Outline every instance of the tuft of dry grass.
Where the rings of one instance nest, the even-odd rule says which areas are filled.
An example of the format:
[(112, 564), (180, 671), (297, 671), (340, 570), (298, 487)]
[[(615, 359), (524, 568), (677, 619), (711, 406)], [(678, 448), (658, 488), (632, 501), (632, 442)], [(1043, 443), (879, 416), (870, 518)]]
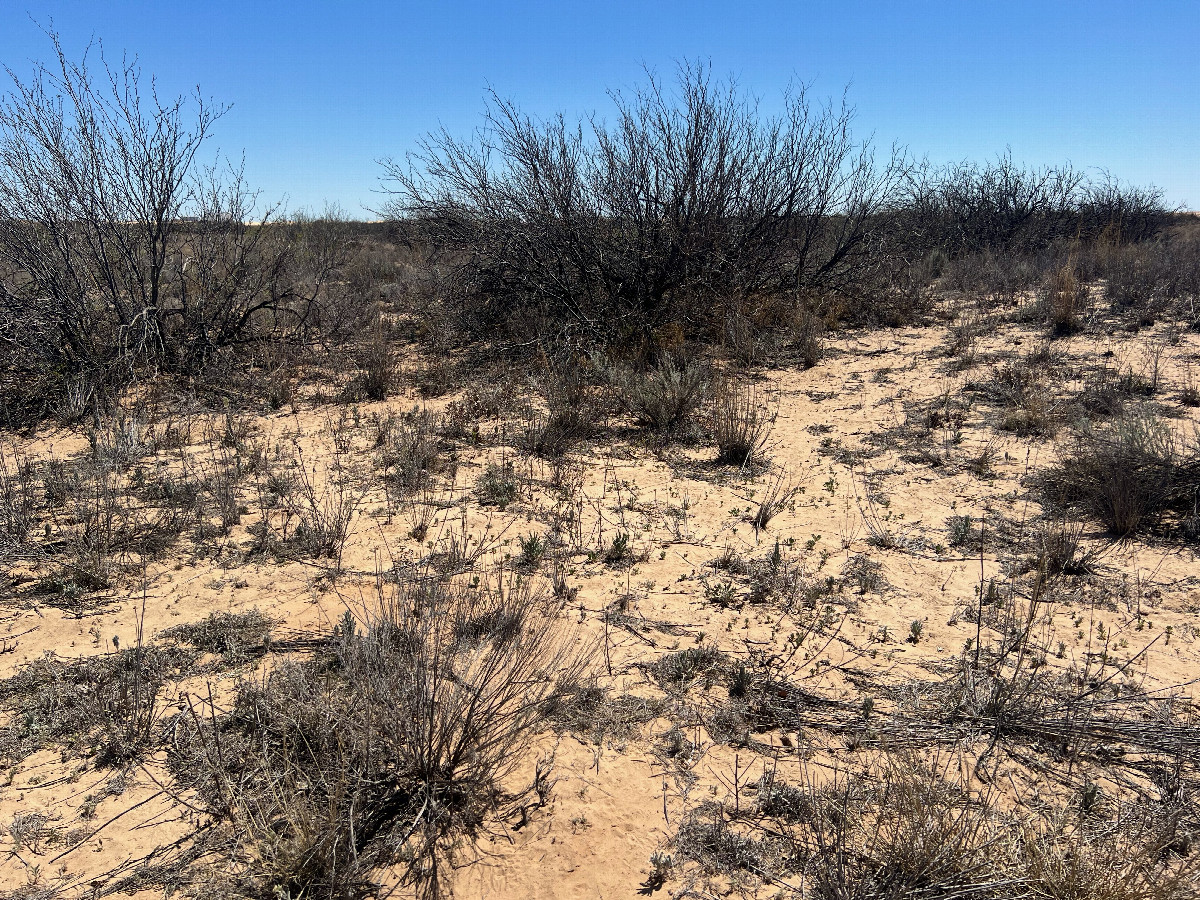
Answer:
[(773, 425), (773, 420), (759, 392), (752, 384), (723, 379), (718, 385), (714, 394), (710, 413), (711, 429), (717, 446), (719, 462), (745, 469), (765, 462), (764, 453)]

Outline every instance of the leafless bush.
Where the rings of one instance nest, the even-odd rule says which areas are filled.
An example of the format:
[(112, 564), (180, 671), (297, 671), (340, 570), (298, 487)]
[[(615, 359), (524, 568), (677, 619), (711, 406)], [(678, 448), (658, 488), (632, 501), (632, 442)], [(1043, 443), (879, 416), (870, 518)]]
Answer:
[(217, 356), (268, 330), (294, 333), (309, 324), (312, 306), (340, 257), (340, 242), (314, 240), (313, 228), (273, 226), (274, 210), (255, 212), (256, 196), (246, 188), (240, 171), (201, 167), (197, 159), (226, 108), (212, 105), (199, 94), (168, 100), (145, 88), (137, 62), (128, 58), (113, 66), (100, 52), (102, 74), (97, 78), (88, 65), (89, 49), (78, 63), (68, 59), (56, 34), (49, 32), (55, 61), (37, 67), (27, 83), (9, 70), (13, 86), (0, 102), (0, 269), (13, 273), (0, 293), (0, 383), (9, 411), (43, 416), (79, 385), (91, 398), (111, 390), (147, 362), (174, 371), (197, 372)]
[(231, 823), (245, 867), (240, 877), (245, 886), (339, 897), (364, 896), (376, 888), (376, 870), (398, 865), (404, 881), (425, 898), (444, 896), (447, 868), (469, 856), (470, 839), (543, 802), (549, 787), (543, 764), (528, 790), (513, 788), (510, 776), (521, 763), (548, 710), (585, 675), (589, 656), (529, 580), (501, 576), (480, 587), (416, 578), (386, 588), (361, 622), (348, 613), (339, 624), (331, 656), (322, 662), (285, 664), (260, 681), (243, 682), (231, 713), (213, 720), (197, 715), (171, 758), (177, 775), (192, 784), (213, 814)]
[(1112, 228), (1134, 240), (1146, 240), (1168, 226), (1171, 216), (1158, 189), (1133, 187), (1106, 176), (1094, 181), (1069, 165), (1037, 169), (1020, 166), (1008, 152), (985, 164), (967, 162), (936, 169), (926, 165), (914, 168), (908, 175), (908, 191), (902, 215), (917, 246), (940, 249), (954, 257), (987, 252), (1012, 259), (1041, 251), (1056, 243), (1082, 238), (1093, 239)]
[(386, 212), (420, 224), (435, 242), (457, 251), (454, 280), (478, 327), (506, 326), (600, 343), (630, 339), (641, 328), (656, 328), (682, 319), (686, 311), (716, 326), (713, 314), (726, 309), (730, 298), (843, 290), (872, 271), (883, 212), (895, 194), (902, 165), (898, 152), (879, 167), (869, 145), (855, 143), (850, 130), (852, 111), (846, 104), (818, 106), (799, 88), (786, 96), (782, 115), (766, 119), (732, 82), (718, 84), (702, 64), (682, 64), (674, 93), (655, 77), (631, 96), (615, 93), (616, 123), (610, 126), (597, 117), (575, 125), (562, 116), (537, 123), (494, 94), (486, 120), (487, 140), (460, 140), (443, 131), (429, 136), (411, 162), (387, 161), (384, 175), (395, 195)]
[(335, 453), (335, 462), (321, 471), (308, 463), (297, 444), (288, 471), (271, 473), (259, 492), (260, 519), (252, 529), (258, 538), (257, 549), (286, 557), (303, 557), (332, 560), (335, 570), (341, 569), (343, 551), (351, 533), (354, 517), (365, 493), (365, 486), (353, 481), (345, 471)]

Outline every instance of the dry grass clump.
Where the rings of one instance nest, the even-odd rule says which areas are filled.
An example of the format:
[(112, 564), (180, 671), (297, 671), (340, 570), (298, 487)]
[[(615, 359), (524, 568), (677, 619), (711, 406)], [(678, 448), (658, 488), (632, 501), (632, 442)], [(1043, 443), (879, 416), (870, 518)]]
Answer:
[(545, 404), (544, 412), (531, 403), (523, 403), (525, 424), (517, 436), (516, 445), (528, 453), (548, 459), (560, 458), (593, 431), (598, 414), (596, 401), (590, 384), (581, 365), (573, 367), (551, 364), (534, 383)]
[(703, 645), (669, 653), (659, 658), (647, 671), (663, 689), (674, 691), (686, 691), (697, 684), (708, 687), (715, 683), (729, 668), (730, 662), (726, 654), (713, 646)]
[(1131, 366), (1110, 365), (1106, 363), (1087, 376), (1077, 401), (1091, 418), (1111, 418), (1124, 412), (1129, 401), (1145, 398), (1153, 395), (1157, 389), (1157, 373), (1151, 380), (1135, 372)]
[(438, 435), (440, 419), (433, 411), (414, 409), (395, 419), (387, 419), (380, 425), (377, 442), (380, 446), (379, 463), (386, 486), (401, 497), (409, 497), (428, 487), (433, 476), (441, 470), (443, 463)]
[(767, 482), (756, 511), (751, 518), (751, 523), (757, 530), (766, 529), (771, 520), (783, 510), (789, 507), (803, 490), (800, 486), (793, 484), (782, 469), (772, 473)]
[(569, 696), (569, 701), (556, 704), (550, 714), (551, 721), (556, 729), (569, 731), (599, 745), (610, 739), (624, 741), (634, 736), (641, 728), (664, 714), (666, 705), (662, 700), (629, 694), (611, 695), (608, 690), (594, 683), (587, 683), (564, 693)]
[(1187, 441), (1176, 436), (1171, 427), (1149, 412), (1137, 411), (1125, 414), (1105, 427), (1084, 426), (1077, 430), (1061, 452), (1057, 463), (1037, 479), (1046, 498), (1059, 509), (1076, 509), (1099, 520), (1113, 535), (1122, 536), (1167, 524), (1170, 516), (1185, 536), (1196, 533), (1195, 496), (1200, 487), (1200, 448), (1195, 437)]
[(201, 621), (174, 626), (161, 632), (162, 637), (176, 640), (203, 652), (221, 654), (228, 660), (233, 661), (243, 659), (252, 651), (269, 647), (272, 630), (277, 623), (256, 609), (245, 612), (214, 612)]
[(6, 548), (11, 552), (23, 544), (36, 522), (41, 503), (41, 485), (36, 473), (34, 464), (29, 460), (14, 456), (11, 461), (6, 452), (0, 451), (0, 553)]
[(395, 391), (398, 381), (394, 355), (388, 340), (387, 332), (382, 321), (377, 320), (372, 327), (368, 340), (357, 356), (361, 371), (352, 384), (352, 393), (360, 393), (369, 401), (383, 401)]
[(340, 569), (343, 550), (350, 534), (353, 520), (364, 493), (361, 486), (350, 483), (343, 475), (337, 477), (333, 471), (325, 471), (323, 481), (319, 480), (316, 473), (305, 468), (303, 457), (298, 455), (293, 491), (284, 498), (284, 516), (281, 533), (274, 549), (284, 555), (298, 555), (316, 559), (329, 559)]
[(1049, 274), (1045, 288), (1045, 300), (1049, 325), (1053, 334), (1059, 336), (1070, 335), (1080, 328), (1079, 318), (1086, 305), (1089, 290), (1077, 273), (1074, 259), (1070, 259)]
[(718, 461), (724, 464), (749, 468), (764, 462), (764, 452), (774, 421), (754, 385), (726, 379), (719, 383), (714, 393), (710, 414), (711, 429), (718, 449)]
[(449, 867), (471, 854), (470, 839), (545, 801), (549, 786), (543, 764), (527, 790), (513, 788), (511, 778), (547, 714), (586, 674), (590, 652), (564, 625), (545, 594), (529, 581), (500, 574), (480, 585), (415, 577), (389, 586), (380, 579), (378, 601), (358, 619), (347, 612), (328, 651), (309, 661), (285, 663), (261, 678), (242, 682), (233, 708), (224, 715), (194, 713), (173, 749), (171, 761), (177, 779), (193, 786), (209, 813), (228, 824), (238, 865), (227, 876), (241, 893), (361, 897), (378, 891), (377, 869), (399, 866), (403, 881), (423, 897), (442, 897)]

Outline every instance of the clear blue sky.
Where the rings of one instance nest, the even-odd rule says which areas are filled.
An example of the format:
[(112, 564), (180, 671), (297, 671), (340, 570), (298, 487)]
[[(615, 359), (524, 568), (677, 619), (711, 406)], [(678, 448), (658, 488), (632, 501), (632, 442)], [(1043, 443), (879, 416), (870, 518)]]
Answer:
[(488, 84), (536, 114), (607, 112), (606, 88), (637, 84), (643, 63), (667, 75), (679, 58), (708, 58), (717, 74), (734, 74), (769, 107), (790, 79), (813, 82), (816, 96), (839, 95), (848, 84), (859, 131), (938, 162), (988, 158), (1010, 145), (1016, 160), (1037, 165), (1064, 162), (1107, 169), (1127, 181), (1158, 184), (1172, 203), (1200, 209), (1200, 0), (1124, 2), (920, 2), (572, 2), (305, 2), (301, 0), (157, 0), (0, 0), (0, 61), (24, 75), (31, 59), (48, 58), (49, 42), (30, 19), (53, 23), (71, 54), (96, 36), (112, 56), (128, 49), (172, 92), (194, 87), (234, 107), (217, 128), (215, 140), (227, 154), (245, 154), (248, 178), (265, 196), (315, 210), (332, 200), (357, 217), (378, 203), (379, 157), (404, 155), (423, 133), (442, 125), (464, 136), (478, 124)]

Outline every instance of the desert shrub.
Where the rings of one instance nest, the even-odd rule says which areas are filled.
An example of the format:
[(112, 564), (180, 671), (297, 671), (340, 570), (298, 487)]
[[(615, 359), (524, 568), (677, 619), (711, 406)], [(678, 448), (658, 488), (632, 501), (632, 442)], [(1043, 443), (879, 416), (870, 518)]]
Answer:
[(719, 803), (707, 802), (690, 811), (676, 833), (673, 844), (679, 857), (697, 865), (705, 874), (726, 878), (751, 873), (755, 876), (773, 879), (786, 875), (798, 868), (797, 847), (781, 836), (769, 834), (757, 837), (736, 825)]
[(1132, 320), (1135, 325), (1149, 325), (1170, 311), (1193, 323), (1197, 321), (1195, 302), (1200, 295), (1200, 246), (1194, 226), (1180, 226), (1155, 241), (1129, 242), (1121, 233), (1115, 233), (1112, 240), (1101, 242), (1096, 250), (1098, 274), (1103, 278), (1104, 296), (1113, 311)]
[(1088, 416), (1095, 418), (1110, 418), (1121, 414), (1129, 401), (1150, 396), (1155, 390), (1154, 383), (1134, 372), (1131, 366), (1110, 365), (1106, 363), (1088, 375), (1078, 396), (1078, 402)]
[(47, 508), (59, 524), (50, 553), (39, 554), (42, 574), (34, 589), (52, 596), (51, 602), (81, 616), (89, 604), (88, 595), (114, 587), (122, 577), (147, 562), (161, 557), (196, 520), (195, 504), (169, 501), (146, 502), (116, 467), (112, 457), (104, 453), (90, 453), (70, 462), (50, 461), (41, 469)]
[(549, 366), (537, 381), (537, 385), (546, 405), (546, 414), (529, 410), (529, 421), (519, 439), (522, 448), (537, 455), (549, 458), (561, 457), (573, 446), (592, 431), (597, 415), (596, 406), (590, 386), (581, 366), (569, 363)]
[(524, 571), (535, 571), (540, 565), (546, 553), (547, 548), (545, 538), (535, 533), (534, 534), (524, 535), (518, 538), (519, 552), (516, 563), (517, 567)]
[(272, 472), (266, 489), (261, 496), (263, 517), (255, 526), (259, 550), (269, 551), (286, 558), (302, 557), (331, 560), (335, 569), (340, 570), (343, 551), (351, 533), (355, 515), (365, 493), (365, 486), (350, 480), (345, 472), (338, 473), (336, 463), (321, 472), (308, 465), (297, 445), (291, 467), (285, 472)]
[(1037, 530), (1038, 552), (1038, 563), (1049, 575), (1080, 575), (1087, 571), (1089, 560), (1088, 554), (1081, 551), (1082, 526), (1066, 518), (1059, 520), (1045, 523)]
[(1174, 434), (1169, 426), (1150, 413), (1138, 411), (1123, 415), (1105, 427), (1080, 426), (1062, 450), (1058, 462), (1038, 479), (1045, 497), (1057, 508), (1080, 510), (1102, 522), (1115, 535), (1122, 536), (1162, 524), (1164, 515), (1172, 512), (1189, 531), (1194, 529), (1196, 496), (1200, 488), (1200, 449), (1194, 440), (1185, 443)]
[(729, 661), (725, 653), (714, 647), (705, 645), (669, 653), (659, 658), (650, 669), (651, 676), (665, 689), (676, 690), (687, 690), (699, 681), (707, 686), (715, 682), (729, 666)]
[(348, 613), (338, 626), (329, 652), (312, 661), (285, 663), (262, 680), (243, 681), (231, 711), (212, 718), (194, 717), (181, 733), (169, 759), (177, 778), (193, 787), (212, 814), (230, 825), (241, 864), (230, 877), (260, 895), (279, 893), (340, 897), (362, 897), (379, 890), (377, 871), (392, 865), (420, 897), (442, 897), (448, 870), (470, 856), (470, 841), (488, 830), (489, 823), (544, 801), (549, 785), (540, 763), (533, 784), (523, 791), (511, 781), (547, 714), (587, 673), (588, 653), (528, 579), (498, 578), (478, 587), (417, 578), (387, 587), (361, 622)]
[(1013, 363), (995, 367), (987, 381), (974, 384), (970, 387), (1002, 407), (1000, 427), (1022, 436), (1036, 435), (1043, 436), (1053, 435), (1059, 424), (1059, 410), (1051, 394), (1047, 373), (1048, 365), (1026, 358)]
[(1003, 872), (1006, 859), (1005, 830), (986, 805), (946, 781), (916, 759), (904, 762), (888, 760), (868, 778), (851, 777), (824, 789), (810, 805), (811, 845), (815, 851), (810, 868), (814, 895), (829, 898), (899, 898), (917, 896), (966, 896), (993, 888), (997, 897), (1017, 896), (1003, 891), (994, 872)]
[(792, 345), (805, 368), (815, 367), (824, 357), (825, 353), (824, 337), (825, 333), (825, 325), (821, 318), (809, 306), (803, 306), (791, 330)]
[(445, 133), (430, 134), (413, 160), (385, 163), (385, 182), (395, 194), (387, 212), (399, 219), (418, 222), (433, 242), (453, 251), (453, 285), (480, 334), (500, 328), (598, 344), (631, 344), (648, 331), (691, 320), (716, 329), (727, 299), (844, 290), (871, 273), (903, 165), (898, 152), (878, 166), (871, 148), (852, 139), (850, 107), (814, 104), (801, 89), (787, 95), (780, 116), (766, 119), (733, 82), (717, 83), (703, 64), (681, 65), (675, 92), (655, 78), (631, 95), (613, 92), (617, 118), (611, 126), (598, 116), (576, 124), (561, 116), (538, 122), (494, 94), (486, 118), (487, 140), (459, 140)]
[(618, 405), (641, 426), (657, 431), (664, 431), (684, 423), (699, 409), (704, 401), (710, 380), (707, 366), (696, 359), (681, 361), (665, 354), (654, 367), (641, 373), (623, 366), (601, 363), (597, 366), (602, 371)]
[(592, 424), (586, 410), (575, 408), (551, 409), (546, 415), (535, 414), (519, 437), (519, 444), (521, 448), (535, 455), (551, 459), (562, 457), (576, 444), (578, 440), (590, 431)]
[(258, 610), (254, 609), (244, 613), (214, 612), (201, 621), (171, 627), (162, 632), (162, 637), (170, 638), (204, 652), (221, 654), (228, 659), (237, 660), (246, 656), (250, 651), (269, 646), (272, 629), (276, 623)]
[(555, 704), (551, 710), (552, 722), (556, 729), (569, 730), (577, 734), (586, 735), (594, 744), (602, 744), (607, 737), (627, 739), (645, 725), (662, 715), (665, 705), (662, 701), (631, 694), (610, 696), (608, 690), (593, 683), (589, 683), (577, 687), (570, 697), (571, 702)]
[(1057, 828), (1040, 833), (1027, 827), (1022, 834), (1019, 857), (1024, 883), (1034, 895), (1052, 900), (1073, 900), (1084, 897), (1100, 900), (1180, 900), (1193, 896), (1196, 888), (1195, 864), (1192, 860), (1178, 861), (1169, 848), (1170, 842), (1154, 829), (1132, 817), (1125, 823), (1096, 827), (1063, 823)]
[(711, 427), (718, 451), (718, 460), (725, 464), (747, 467), (763, 462), (763, 455), (773, 423), (767, 409), (762, 402), (758, 391), (751, 385), (726, 379), (717, 386), (711, 406)]

